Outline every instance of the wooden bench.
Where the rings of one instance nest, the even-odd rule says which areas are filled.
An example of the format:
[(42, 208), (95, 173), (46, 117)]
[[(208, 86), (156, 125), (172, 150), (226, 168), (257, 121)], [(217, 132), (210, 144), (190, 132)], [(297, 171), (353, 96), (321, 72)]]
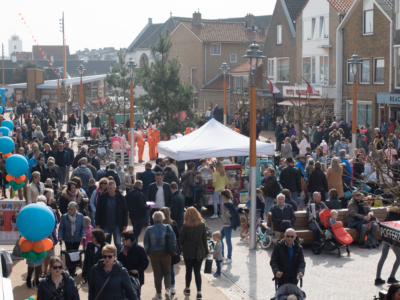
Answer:
[[(314, 241), (314, 237), (313, 233), (309, 228), (308, 219), (308, 215), (306, 211), (295, 211), (296, 218), (296, 222), (294, 224), (294, 228), (298, 237), (304, 239), (303, 244), (312, 244)], [(386, 217), (387, 213), (388, 213), (386, 207), (382, 207), (380, 208), (372, 208), (375, 217), (382, 223)], [(272, 228), (274, 233), (279, 234), (279, 239), (282, 239), (284, 237), (284, 233), (280, 232), (274, 230), (273, 225), (271, 218), (271, 213), (268, 213), (267, 225)], [(342, 221), (345, 227), (347, 224), (344, 221), (348, 211), (347, 209), (338, 210), (339, 216), (338, 214), (338, 221)], [(352, 237), (354, 241), (358, 241), (359, 237), (359, 234), (357, 230), (344, 227), (346, 230)], [(380, 232), (378, 227), (376, 239), (380, 241)]]

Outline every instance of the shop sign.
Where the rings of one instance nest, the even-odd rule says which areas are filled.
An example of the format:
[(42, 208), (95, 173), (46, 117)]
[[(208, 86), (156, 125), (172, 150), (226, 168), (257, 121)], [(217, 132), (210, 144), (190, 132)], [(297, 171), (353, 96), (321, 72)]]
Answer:
[(384, 104), (400, 104), (400, 94), (386, 93), (378, 93), (377, 96), (377, 103)]

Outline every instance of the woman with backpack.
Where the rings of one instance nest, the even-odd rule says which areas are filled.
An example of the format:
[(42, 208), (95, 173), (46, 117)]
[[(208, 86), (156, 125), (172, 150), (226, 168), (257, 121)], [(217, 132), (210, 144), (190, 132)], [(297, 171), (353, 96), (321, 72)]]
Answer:
[(276, 178), (276, 170), (272, 167), (268, 167), (266, 171), (264, 173), (265, 178), (266, 176), (266, 181), (263, 187), (261, 187), (265, 200), (265, 206), (264, 210), (265, 214), (265, 218), (268, 218), (268, 214), (273, 204), (276, 199), (276, 197), (280, 192), (280, 188)]
[(197, 295), (196, 299), (202, 299), (201, 288), (202, 281), (200, 272), (203, 259), (209, 254), (207, 238), (207, 232), (205, 223), (197, 209), (193, 207), (188, 207), (184, 216), (184, 223), (180, 234), (179, 243), (181, 247), (186, 269), (186, 286), (183, 292), (185, 296), (190, 296), (190, 287), (192, 276), (192, 271), (194, 272), (197, 291)]

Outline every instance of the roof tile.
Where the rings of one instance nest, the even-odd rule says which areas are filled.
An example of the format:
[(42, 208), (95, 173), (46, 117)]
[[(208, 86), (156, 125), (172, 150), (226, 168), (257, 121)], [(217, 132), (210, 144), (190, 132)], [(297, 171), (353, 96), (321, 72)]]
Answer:
[(327, 0), (335, 9), (336, 11), (340, 13), (344, 13), (348, 12), (348, 11), (352, 5), (354, 1), (355, 0)]
[[(224, 75), (221, 75), (204, 87), (203, 89), (219, 90), (223, 90), (224, 82)], [(229, 80), (227, 80), (226, 89), (229, 90), (230, 88)]]

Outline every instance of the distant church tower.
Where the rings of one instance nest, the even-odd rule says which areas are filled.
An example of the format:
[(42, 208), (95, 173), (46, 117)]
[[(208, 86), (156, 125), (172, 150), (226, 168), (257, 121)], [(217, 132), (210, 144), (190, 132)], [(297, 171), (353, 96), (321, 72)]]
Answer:
[(19, 36), (15, 34), (13, 35), (12, 35), (8, 42), (9, 52), (9, 56), (11, 57), (14, 52), (22, 52), (22, 41), (19, 37)]

